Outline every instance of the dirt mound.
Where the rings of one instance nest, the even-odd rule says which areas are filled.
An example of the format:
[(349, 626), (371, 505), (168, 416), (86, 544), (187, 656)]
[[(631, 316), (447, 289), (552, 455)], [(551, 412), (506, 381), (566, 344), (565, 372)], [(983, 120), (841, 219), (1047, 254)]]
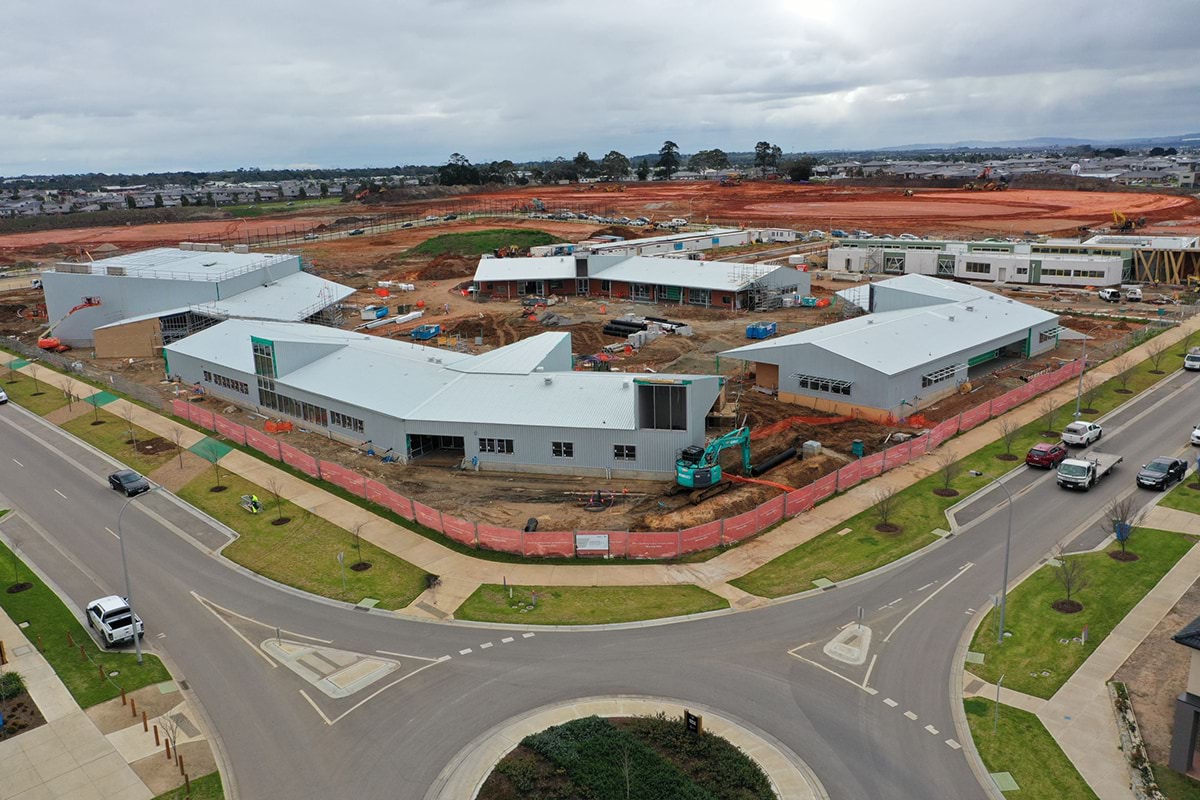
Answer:
[(405, 264), (406, 279), (437, 280), (445, 280), (469, 278), (474, 275), (479, 259), (452, 255), (439, 255), (427, 260), (409, 259)]
[(602, 228), (596, 231), (592, 234), (593, 238), (600, 236), (616, 236), (626, 240), (646, 237), (648, 234), (643, 230), (630, 227), (614, 225)]

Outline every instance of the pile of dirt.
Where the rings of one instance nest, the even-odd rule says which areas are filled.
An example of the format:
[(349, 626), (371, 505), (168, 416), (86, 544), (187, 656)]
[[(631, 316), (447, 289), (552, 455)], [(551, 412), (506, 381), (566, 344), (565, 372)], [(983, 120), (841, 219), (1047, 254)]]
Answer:
[(602, 228), (596, 231), (592, 234), (593, 238), (600, 236), (615, 236), (627, 240), (641, 238), (645, 238), (648, 234), (643, 230), (629, 227), (612, 225)]
[(444, 254), (427, 259), (410, 259), (405, 262), (404, 280), (446, 280), (468, 278), (474, 276), (478, 263), (478, 258)]

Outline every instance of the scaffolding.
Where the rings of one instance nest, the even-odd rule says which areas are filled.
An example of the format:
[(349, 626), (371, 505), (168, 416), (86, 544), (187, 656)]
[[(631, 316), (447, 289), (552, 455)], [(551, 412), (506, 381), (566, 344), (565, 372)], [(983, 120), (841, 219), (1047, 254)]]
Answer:
[(884, 256), (882, 247), (876, 245), (872, 245), (867, 248), (863, 271), (868, 274), (880, 274), (884, 272)]

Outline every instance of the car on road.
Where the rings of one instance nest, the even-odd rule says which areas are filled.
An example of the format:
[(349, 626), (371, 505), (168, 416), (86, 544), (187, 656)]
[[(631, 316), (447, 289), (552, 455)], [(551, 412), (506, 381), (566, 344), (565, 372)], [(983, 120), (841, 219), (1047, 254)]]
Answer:
[(822, 230), (813, 229), (813, 230), (808, 231), (807, 235), (808, 239), (821, 240), (825, 238), (825, 232)]
[(439, 217), (434, 215), (430, 215), (425, 217), (425, 222), (434, 222), (439, 221)]
[(1200, 371), (1200, 348), (1191, 348), (1185, 356), (1183, 364), (1184, 369), (1190, 371)]
[(135, 633), (138, 638), (144, 637), (144, 623), (131, 609), (126, 599), (113, 595), (95, 600), (88, 604), (86, 614), (88, 625), (99, 633), (103, 643), (106, 647), (133, 640)]
[(835, 229), (830, 232), (830, 236), (834, 238), (849, 238), (849, 234), (843, 230)]
[(319, 236), (315, 233), (308, 233), (303, 236), (304, 240), (317, 240)]
[(1166, 490), (1172, 483), (1180, 481), (1184, 478), (1187, 467), (1187, 462), (1179, 458), (1160, 456), (1142, 466), (1136, 477), (1136, 482), (1139, 487)]
[(1082, 421), (1077, 421), (1069, 424), (1063, 431), (1062, 440), (1064, 444), (1072, 446), (1085, 447), (1100, 440), (1103, 434), (1103, 429), (1099, 424)]
[(1025, 460), (1026, 465), (1050, 468), (1054, 468), (1068, 456), (1068, 451), (1062, 443), (1037, 443), (1027, 453)]
[(446, 214), (443, 218), (444, 221), (452, 221), (457, 219), (459, 215), (451, 213), (452, 214)]
[(110, 488), (123, 492), (128, 498), (150, 490), (151, 484), (144, 476), (133, 470), (126, 469), (115, 472), (108, 476), (108, 481)]
[(0, 404), (4, 404), (8, 403), (9, 399), (6, 393), (3, 389), (0, 389)]
[(352, 230), (347, 234), (350, 236), (364, 235), (365, 230), (361, 228), (357, 228)]
[(903, 233), (896, 237), (900, 240), (909, 241), (918, 241), (922, 237), (909, 233)]
[(400, 226), (403, 228), (409, 228), (413, 227), (413, 222), (405, 222)]
[(1190, 436), (1190, 443), (1194, 446), (1200, 445), (1200, 425), (1196, 425), (1193, 429)]

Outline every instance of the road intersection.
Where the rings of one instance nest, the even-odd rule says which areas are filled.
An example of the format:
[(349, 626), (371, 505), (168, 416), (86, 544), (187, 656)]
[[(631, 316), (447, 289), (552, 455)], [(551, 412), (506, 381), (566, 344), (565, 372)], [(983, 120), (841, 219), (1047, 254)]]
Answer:
[[(268, 581), (226, 561), (216, 553), (230, 533), (163, 492), (136, 500), (122, 524), (134, 579), (134, 600), (155, 650), (166, 654), (212, 731), (234, 796), (261, 798), (431, 797), (442, 769), (484, 732), (540, 708), (593, 696), (664, 697), (704, 705), (765, 734), (804, 760), (832, 798), (985, 798), (962, 719), (960, 692), (964, 631), (999, 591), (1006, 516), (1003, 492), (995, 488), (977, 493), (955, 509), (952, 535), (888, 568), (762, 608), (670, 624), (645, 624), (570, 631), (419, 621), (319, 598)], [(104, 486), (111, 460), (29, 413), (10, 407), (0, 418), (0, 451), (5, 477), (0, 504), (15, 509), (0, 529), (78, 610), (91, 598), (123, 588), (117, 541), (110, 528), (123, 500)], [(1157, 496), (1132, 487), (1136, 463), (1186, 450), (1198, 378), (1179, 372), (1107, 418), (1104, 448), (1125, 455), (1126, 467), (1087, 494), (1062, 492), (1046, 472), (1021, 469), (1004, 478), (1015, 497), (1012, 576), (1042, 562), (1058, 543), (1089, 550), (1104, 539), (1097, 522), (1109, 500), (1131, 492), (1139, 504)]]

